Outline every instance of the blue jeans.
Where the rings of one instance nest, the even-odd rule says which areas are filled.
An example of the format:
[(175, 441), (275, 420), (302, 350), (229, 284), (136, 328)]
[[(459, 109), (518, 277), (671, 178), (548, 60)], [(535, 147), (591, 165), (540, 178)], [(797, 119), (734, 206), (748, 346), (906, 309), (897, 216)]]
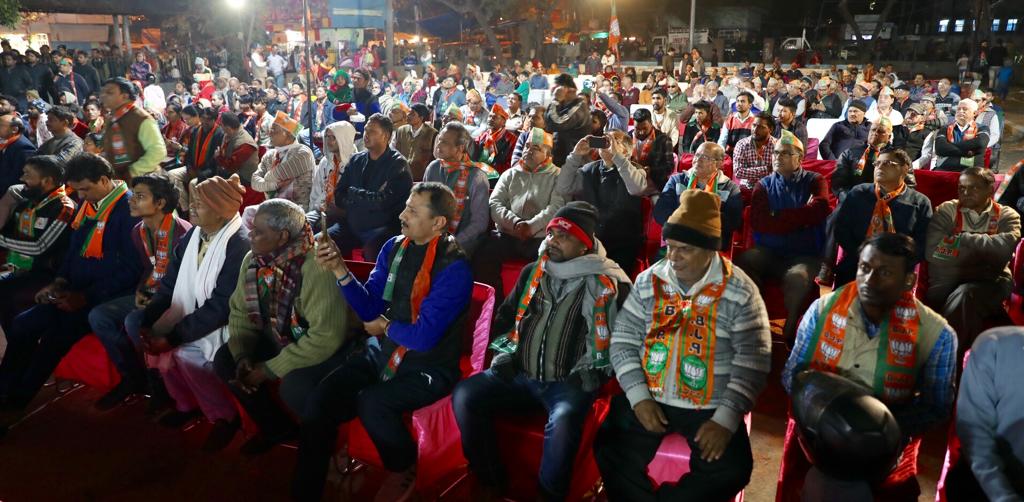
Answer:
[(461, 432), (463, 451), (474, 474), (486, 485), (502, 488), (507, 482), (506, 471), (500, 460), (494, 422), (495, 416), (506, 416), (506, 411), (523, 411), (542, 406), (548, 412), (548, 420), (545, 426), (542, 458), (538, 477), (541, 491), (550, 498), (563, 499), (567, 496), (573, 472), (573, 463), (581, 442), (583, 425), (597, 392), (586, 392), (575, 386), (564, 382), (540, 382), (520, 373), (510, 380), (502, 379), (490, 369), (458, 383), (453, 392), (453, 409)]
[(142, 321), (142, 310), (136, 307), (134, 294), (113, 299), (94, 308), (89, 312), (88, 319), (94, 333), (104, 346), (112, 362), (124, 380), (136, 385), (145, 385), (145, 369), (140, 351), (141, 341), (138, 335)]
[(284, 72), (273, 76), (275, 83), (276, 89), (281, 89), (285, 88), (285, 77)]

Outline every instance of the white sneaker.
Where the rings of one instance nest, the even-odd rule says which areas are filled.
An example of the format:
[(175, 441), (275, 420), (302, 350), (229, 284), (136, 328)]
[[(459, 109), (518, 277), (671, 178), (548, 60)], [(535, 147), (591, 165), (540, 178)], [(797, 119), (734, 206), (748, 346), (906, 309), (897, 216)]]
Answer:
[(412, 468), (403, 472), (393, 472), (388, 475), (374, 498), (374, 502), (405, 502), (410, 500), (415, 491), (416, 473), (416, 469)]

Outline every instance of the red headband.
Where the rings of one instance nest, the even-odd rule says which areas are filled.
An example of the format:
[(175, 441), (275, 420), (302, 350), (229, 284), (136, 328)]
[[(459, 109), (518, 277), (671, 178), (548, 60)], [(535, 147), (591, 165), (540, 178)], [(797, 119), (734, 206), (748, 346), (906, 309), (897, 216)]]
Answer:
[(550, 231), (553, 227), (558, 228), (569, 233), (586, 245), (587, 249), (592, 249), (594, 245), (593, 239), (578, 225), (574, 222), (564, 217), (554, 217), (549, 223), (545, 229)]

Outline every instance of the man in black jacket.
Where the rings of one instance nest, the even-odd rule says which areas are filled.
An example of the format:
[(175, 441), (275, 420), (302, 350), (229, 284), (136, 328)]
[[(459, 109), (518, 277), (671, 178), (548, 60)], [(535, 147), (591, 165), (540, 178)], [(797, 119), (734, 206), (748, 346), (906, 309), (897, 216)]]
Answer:
[(835, 160), (853, 144), (862, 141), (866, 140), (869, 127), (863, 117), (868, 108), (862, 100), (853, 100), (847, 111), (847, 118), (832, 125), (829, 131), (819, 144), (819, 153), (824, 160)]
[(335, 204), (346, 211), (346, 225), (332, 225), (328, 232), (345, 254), (356, 248), (362, 248), (364, 260), (375, 260), (384, 243), (399, 232), (401, 228), (398, 216), (402, 211), (412, 186), (412, 176), (405, 158), (389, 146), (393, 130), (393, 124), (390, 119), (380, 114), (373, 114), (367, 119), (363, 139), (366, 150), (353, 156), (338, 182), (335, 192)]
[(670, 137), (653, 126), (651, 111), (641, 108), (635, 111), (632, 116), (635, 125), (633, 133), (633, 150), (631, 160), (645, 170), (650, 181), (650, 185), (655, 192), (664, 186), (669, 176), (674, 170), (673, 144)]
[(554, 101), (548, 107), (545, 117), (546, 130), (553, 135), (554, 145), (552, 153), (553, 163), (557, 166), (564, 164), (566, 158), (579, 140), (588, 134), (590, 126), (590, 113), (586, 98), (577, 96), (577, 88), (573, 78), (569, 75), (564, 73), (555, 78), (555, 86), (553, 90)]
[(34, 50), (30, 49), (25, 54), (26, 63), (24, 67), (31, 77), (33, 82), (32, 86), (39, 94), (41, 98), (47, 101), (56, 102), (58, 98), (53, 90), (54, 73), (49, 65), (40, 60), (40, 54)]
[(3, 53), (0, 57), (2, 61), (2, 67), (0, 67), (0, 94), (12, 96), (17, 99), (17, 106), (19, 110), (24, 112), (27, 108), (26, 93), (28, 90), (33, 88), (33, 81), (31, 76), (23, 66), (17, 64), (14, 53)]
[(86, 81), (91, 91), (98, 93), (102, 86), (102, 82), (96, 69), (90, 62), (88, 53), (80, 50), (76, 55), (76, 63), (73, 67), (73, 72), (82, 76)]
[(892, 124), (887, 118), (881, 117), (877, 123), (871, 124), (866, 141), (856, 142), (839, 156), (831, 182), (831, 190), (841, 201), (847, 192), (855, 186), (860, 184), (873, 182), (874, 164), (881, 150), (887, 146), (892, 140)]

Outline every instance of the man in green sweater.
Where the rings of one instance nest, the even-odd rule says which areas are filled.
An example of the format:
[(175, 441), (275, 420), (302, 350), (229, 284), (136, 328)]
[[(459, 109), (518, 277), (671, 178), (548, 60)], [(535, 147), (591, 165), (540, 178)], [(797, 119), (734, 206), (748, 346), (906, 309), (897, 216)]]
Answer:
[(276, 444), (294, 435), (297, 429), (289, 414), (276, 403), (267, 384), (278, 380), (281, 400), (297, 415), (304, 408), (306, 399), (328, 372), (340, 365), (346, 355), (348, 308), (335, 283), (335, 277), (315, 263), (315, 249), (312, 232), (301, 207), (285, 199), (271, 199), (258, 205), (250, 236), (252, 250), (242, 261), (238, 284), (230, 299), (229, 342), (217, 352), (214, 361), (216, 372), (231, 390), (261, 431), (242, 446), (241, 452), (248, 457), (264, 453)]

